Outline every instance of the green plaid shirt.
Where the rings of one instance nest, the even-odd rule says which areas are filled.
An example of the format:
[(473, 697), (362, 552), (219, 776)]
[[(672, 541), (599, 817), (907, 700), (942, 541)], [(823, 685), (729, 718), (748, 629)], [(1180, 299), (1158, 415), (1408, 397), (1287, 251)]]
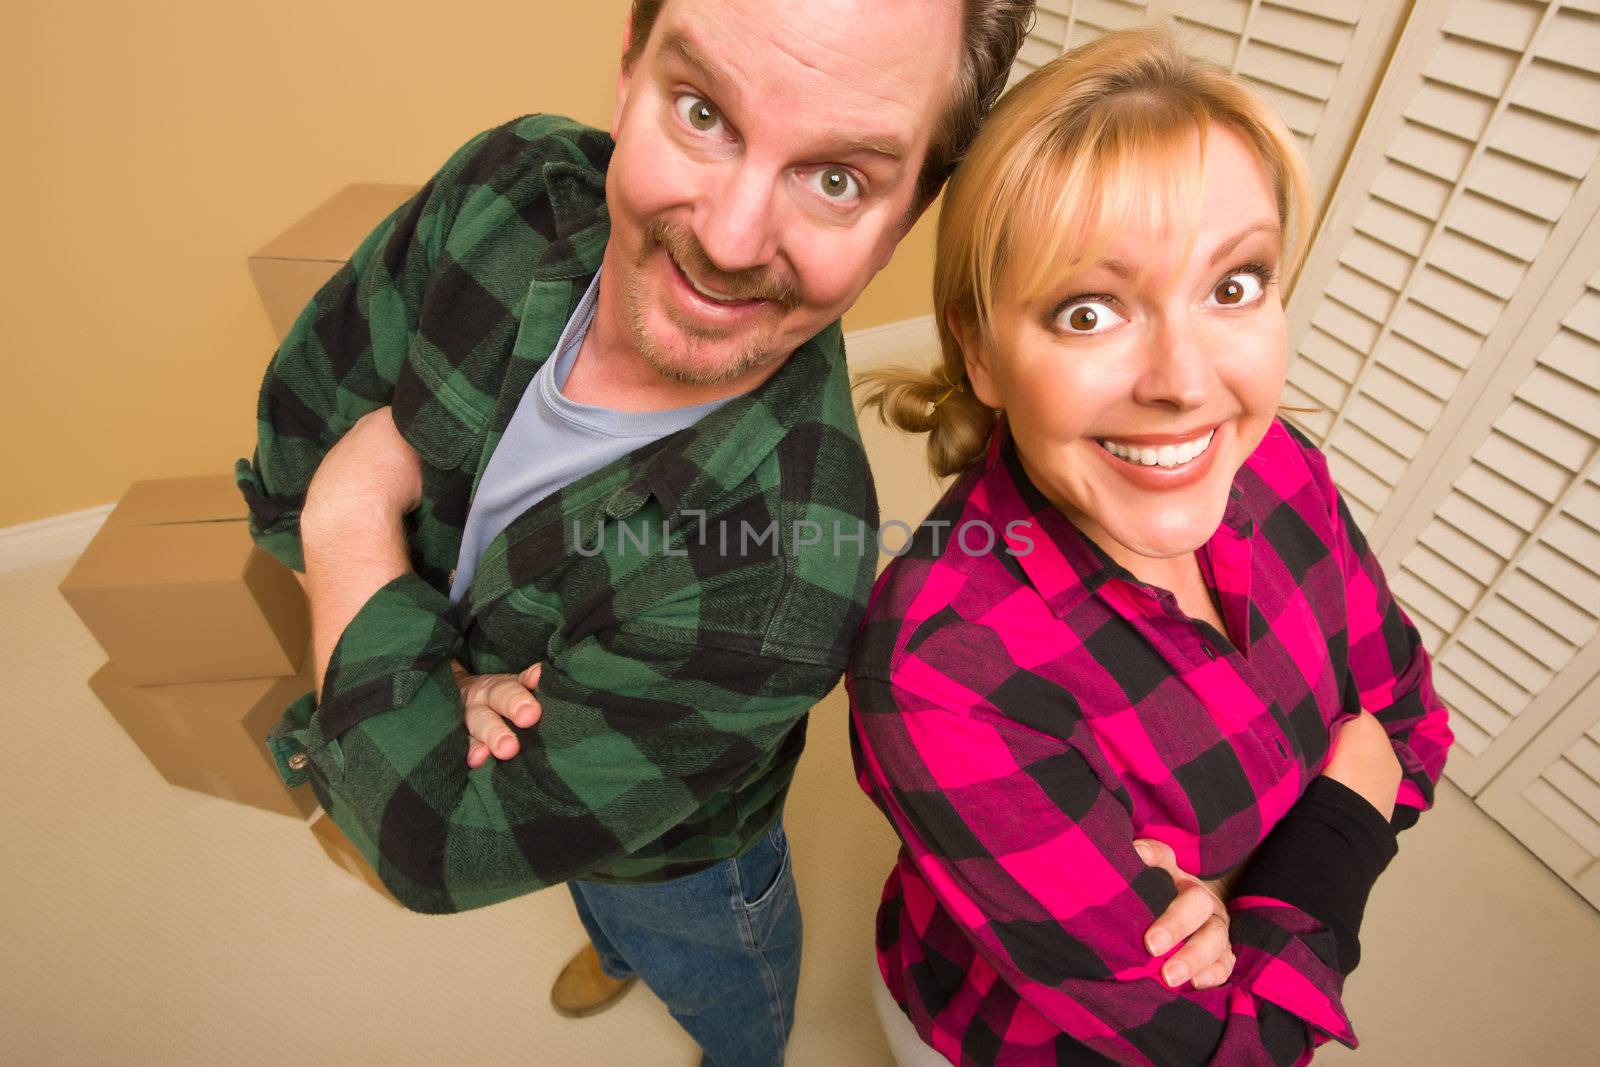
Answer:
[[(493, 539), (458, 605), (446, 596), (470, 501), (494, 446), (600, 264), (610, 229), (603, 187), (613, 142), (605, 133), (553, 116), (528, 115), (473, 136), (416, 195), (385, 219), (304, 309), (272, 360), (260, 392), (256, 454), (235, 467), (256, 543), (294, 569), (304, 569), (297, 523), (306, 490), (322, 457), (359, 417), (386, 403), (423, 462), (423, 504), (404, 519), (413, 570), (378, 589), (354, 616), (333, 650), (320, 703), (309, 692), (293, 703), (266, 739), (285, 783), (309, 783), (323, 806), (406, 907), (433, 914), (482, 907), (570, 879), (650, 883), (696, 871), (738, 854), (776, 818), (803, 747), (807, 712), (839, 680), (877, 568), (877, 502), (851, 399), (838, 323), (801, 346), (768, 380), (685, 429), (652, 442), (547, 496)], [(541, 660), (539, 723), (518, 733), (520, 754), (469, 770), (462, 703), (449, 664), (454, 657), (475, 673), (515, 672)]]

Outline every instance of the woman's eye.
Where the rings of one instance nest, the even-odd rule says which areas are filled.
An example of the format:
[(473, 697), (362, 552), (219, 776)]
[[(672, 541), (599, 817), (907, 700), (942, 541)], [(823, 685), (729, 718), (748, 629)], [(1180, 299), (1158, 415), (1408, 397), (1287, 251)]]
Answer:
[(675, 106), (680, 118), (691, 128), (701, 132), (713, 132), (723, 123), (719, 112), (714, 105), (702, 98), (689, 94), (683, 94), (676, 99)]
[(1237, 306), (1248, 305), (1258, 298), (1264, 290), (1264, 281), (1260, 275), (1252, 271), (1232, 274), (1223, 280), (1212, 293), (1218, 304), (1224, 306)]
[(1086, 335), (1104, 332), (1119, 323), (1126, 321), (1105, 303), (1096, 301), (1080, 301), (1063, 308), (1057, 316), (1057, 323), (1061, 328), (1070, 333)]
[(850, 203), (859, 197), (861, 192), (859, 183), (849, 171), (840, 167), (825, 167), (813, 172), (811, 179), (814, 186), (824, 199), (838, 203)]

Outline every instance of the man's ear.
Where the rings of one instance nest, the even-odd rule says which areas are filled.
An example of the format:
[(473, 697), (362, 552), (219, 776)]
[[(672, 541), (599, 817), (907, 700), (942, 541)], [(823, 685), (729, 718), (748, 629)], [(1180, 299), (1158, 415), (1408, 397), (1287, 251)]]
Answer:
[(618, 135), (629, 92), (633, 65), (629, 59), (629, 52), (632, 46), (633, 25), (631, 13), (625, 20), (620, 64), (614, 100), (614, 106), (610, 129), (613, 139)]
[(944, 309), (944, 322), (962, 353), (968, 380), (976, 397), (988, 407), (998, 409), (1003, 407), (992, 375), (987, 348), (975, 321), (952, 304)]

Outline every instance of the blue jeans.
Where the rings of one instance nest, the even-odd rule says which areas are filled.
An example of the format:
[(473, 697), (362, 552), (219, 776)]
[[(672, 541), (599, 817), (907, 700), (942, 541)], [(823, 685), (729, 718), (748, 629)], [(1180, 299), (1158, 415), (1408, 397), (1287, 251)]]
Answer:
[(575, 880), (568, 883), (578, 913), (599, 956), (603, 971), (615, 979), (638, 975), (703, 1049), (702, 1067), (763, 1067), (781, 1064), (793, 1020), (801, 954), (802, 924), (792, 871), (789, 847), (780, 819), (742, 855), (697, 873), (656, 884), (610, 885)]

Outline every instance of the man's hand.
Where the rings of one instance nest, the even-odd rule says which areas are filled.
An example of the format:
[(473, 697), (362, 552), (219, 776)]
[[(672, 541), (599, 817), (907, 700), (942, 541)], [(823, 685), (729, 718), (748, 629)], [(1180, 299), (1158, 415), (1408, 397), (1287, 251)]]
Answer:
[(532, 692), (541, 673), (542, 663), (535, 663), (519, 674), (471, 675), (458, 661), (452, 661), (451, 666), (465, 706), (464, 721), (472, 740), (467, 755), (468, 768), (475, 768), (486, 762), (491, 752), (499, 759), (507, 759), (517, 754), (519, 745), (515, 734), (504, 726), (501, 720), (507, 719), (524, 728), (534, 726), (543, 712)]
[(390, 407), (383, 406), (361, 417), (330, 449), (316, 469), (307, 492), (302, 518), (303, 537), (308, 517), (374, 511), (385, 517), (399, 517), (417, 508), (422, 496), (421, 458), (397, 430)]
[(1403, 772), (1388, 734), (1375, 716), (1363, 710), (1359, 715), (1342, 723), (1332, 737), (1332, 753), (1322, 773), (1349, 788), (1371, 803), (1387, 821), (1391, 818)]
[(1150, 926), (1145, 935), (1146, 946), (1153, 956), (1159, 956), (1179, 942), (1187, 939), (1182, 948), (1166, 961), (1162, 969), (1162, 980), (1175, 989), (1192, 976), (1195, 989), (1208, 988), (1224, 983), (1232, 973), (1236, 958), (1231, 948), (1228, 911), (1216, 888), (1223, 880), (1209, 882), (1198, 879), (1179, 868), (1171, 847), (1157, 839), (1136, 839), (1133, 846), (1147, 865), (1160, 867), (1170, 874), (1180, 892), (1162, 915)]

